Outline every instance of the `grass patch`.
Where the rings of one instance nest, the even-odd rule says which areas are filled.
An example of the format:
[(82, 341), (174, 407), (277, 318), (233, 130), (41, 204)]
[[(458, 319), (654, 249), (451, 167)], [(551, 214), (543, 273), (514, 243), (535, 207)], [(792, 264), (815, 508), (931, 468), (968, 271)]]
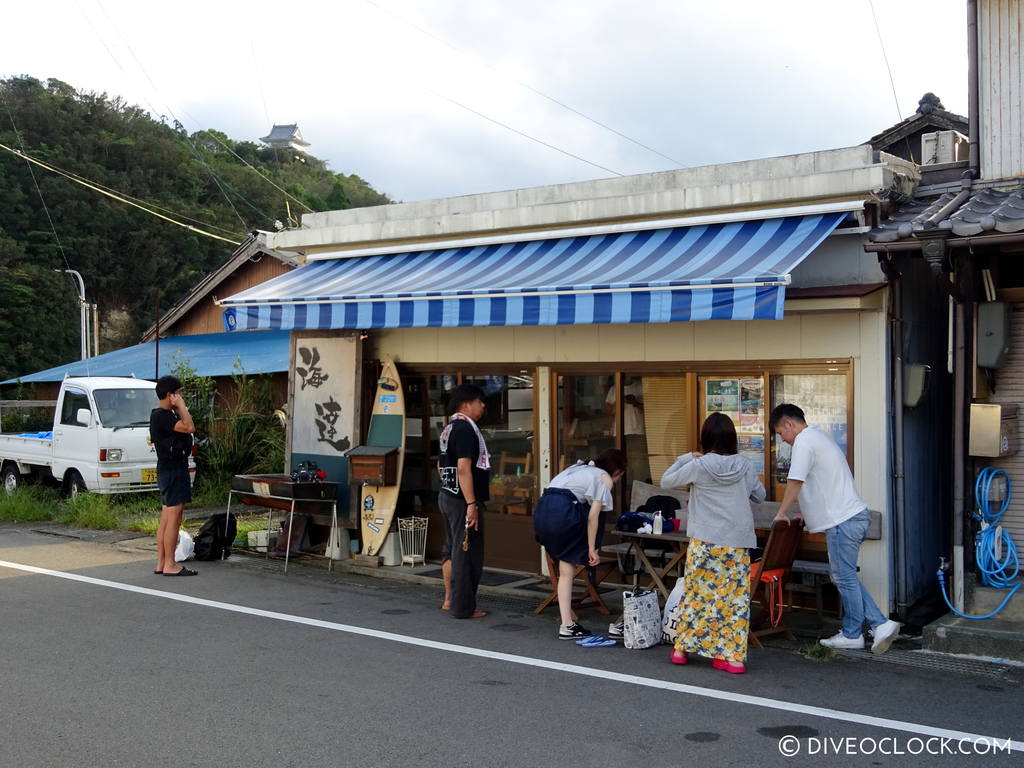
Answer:
[(267, 530), (267, 521), (265, 517), (259, 518), (237, 519), (237, 533), (235, 541), (235, 546), (248, 547), (248, 533), (255, 531)]
[(227, 503), (229, 490), (229, 482), (222, 479), (197, 479), (193, 489), (193, 498), (190, 506), (194, 508), (217, 507), (225, 507)]
[(836, 651), (832, 648), (816, 642), (807, 646), (801, 650), (801, 655), (812, 662), (821, 663), (833, 661), (837, 656)]
[(159, 515), (154, 516), (143, 516), (127, 518), (120, 518), (119, 527), (126, 530), (140, 532), (152, 536), (156, 536), (160, 519)]
[(0, 520), (17, 522), (26, 521), (48, 521), (53, 519), (59, 506), (59, 497), (55, 490), (38, 486), (21, 486), (11, 495), (0, 492)]
[(104, 530), (111, 530), (119, 527), (118, 515), (113, 507), (109, 496), (91, 493), (79, 493), (76, 497), (67, 501), (64, 506), (64, 511), (58, 520), (72, 527)]

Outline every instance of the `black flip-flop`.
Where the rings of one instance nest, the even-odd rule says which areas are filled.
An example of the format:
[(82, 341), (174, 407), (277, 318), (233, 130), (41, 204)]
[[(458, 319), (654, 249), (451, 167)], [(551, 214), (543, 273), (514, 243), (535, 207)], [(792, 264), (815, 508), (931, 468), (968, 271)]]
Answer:
[(170, 573), (164, 572), (163, 575), (175, 577), (180, 576), (193, 576), (198, 575), (198, 572), (185, 567), (181, 567), (183, 568), (179, 571), (174, 573)]
[(164, 572), (162, 570), (158, 570), (156, 569), (152, 572), (156, 575), (163, 575)]

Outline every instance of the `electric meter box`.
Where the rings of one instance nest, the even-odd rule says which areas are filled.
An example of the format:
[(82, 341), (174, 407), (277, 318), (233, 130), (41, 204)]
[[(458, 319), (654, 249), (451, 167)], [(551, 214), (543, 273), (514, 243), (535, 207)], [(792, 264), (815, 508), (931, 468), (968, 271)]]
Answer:
[(1018, 434), (1018, 409), (1017, 405), (1001, 404), (971, 404), (968, 453), (972, 456), (993, 458), (1013, 455), (1017, 453)]
[(1004, 302), (983, 302), (978, 304), (977, 313), (976, 361), (979, 367), (991, 369), (1000, 368), (1005, 362), (1010, 346), (1010, 305)]

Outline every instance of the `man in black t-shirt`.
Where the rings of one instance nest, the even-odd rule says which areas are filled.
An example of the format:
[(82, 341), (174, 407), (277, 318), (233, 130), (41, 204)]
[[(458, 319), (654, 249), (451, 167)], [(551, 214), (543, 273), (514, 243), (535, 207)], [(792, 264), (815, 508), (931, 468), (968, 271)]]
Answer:
[(476, 424), (485, 412), (484, 392), (475, 385), (462, 384), (454, 389), (449, 403), (450, 421), (440, 436), (439, 470), (441, 483), (438, 501), (446, 526), (446, 543), (442, 558), (445, 572), (450, 574), (450, 592), (446, 578), (445, 608), (450, 608), (453, 618), (481, 618), (487, 613), (476, 609), (476, 595), (483, 569), (484, 551), (482, 502), (489, 500), (490, 462), (484, 439)]
[(191, 501), (191, 486), (188, 463), (192, 445), (192, 434), (195, 430), (193, 421), (181, 393), (182, 383), (174, 376), (163, 376), (157, 382), (155, 391), (160, 403), (151, 411), (150, 436), (157, 453), (157, 481), (161, 495), (162, 507), (157, 536), (158, 561), (154, 573), (169, 576), (196, 576), (196, 571), (177, 564), (174, 557), (184, 504)]

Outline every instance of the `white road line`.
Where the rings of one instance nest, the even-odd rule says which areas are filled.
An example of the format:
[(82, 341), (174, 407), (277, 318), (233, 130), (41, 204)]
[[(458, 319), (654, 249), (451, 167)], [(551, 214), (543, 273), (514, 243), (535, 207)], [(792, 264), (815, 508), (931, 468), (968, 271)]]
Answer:
[[(995, 737), (820, 707), (678, 683), (582, 666), (447, 643), (372, 629), (200, 598), (1, 560), (0, 567), (48, 576), (210, 608), (389, 641), (431, 649), (624, 683), (787, 712), (928, 736), (958, 740), (986, 740), (1004, 745), (1007, 736)], [(1024, 753), (1024, 741), (1009, 741), (1011, 749)]]

